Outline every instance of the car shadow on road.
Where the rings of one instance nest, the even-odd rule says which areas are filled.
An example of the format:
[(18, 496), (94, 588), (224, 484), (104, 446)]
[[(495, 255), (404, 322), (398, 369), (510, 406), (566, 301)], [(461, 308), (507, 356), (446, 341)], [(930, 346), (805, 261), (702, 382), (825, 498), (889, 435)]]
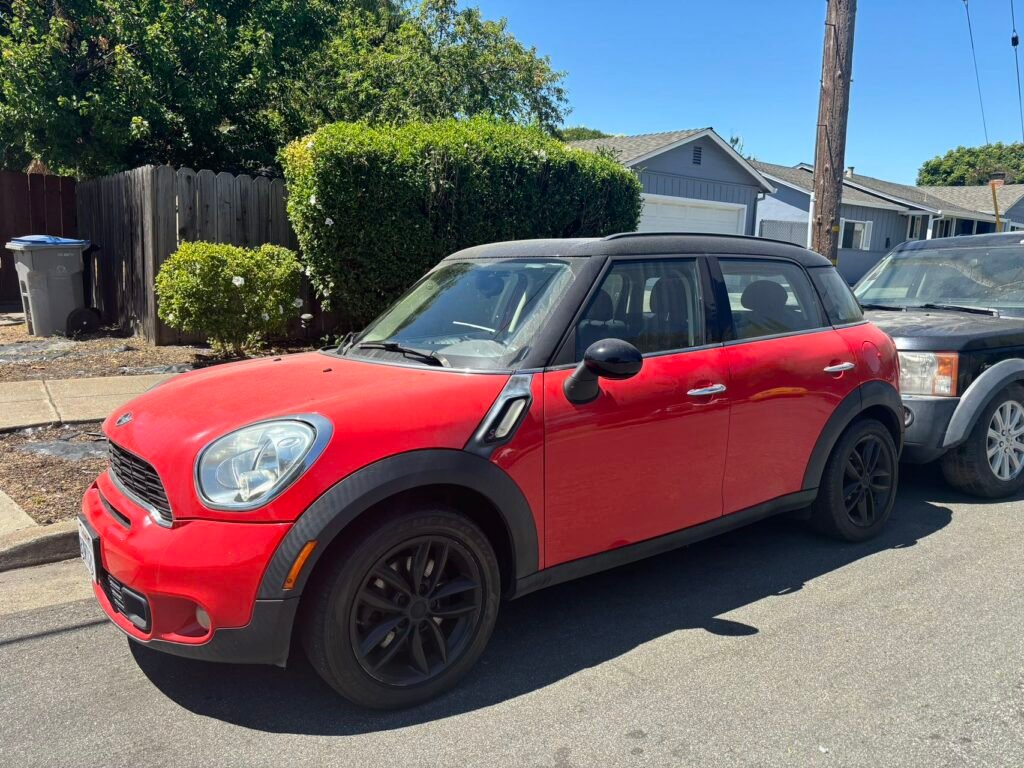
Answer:
[(288, 669), (226, 665), (179, 659), (130, 643), (137, 664), (153, 684), (173, 701), (194, 713), (262, 731), (318, 735), (348, 735), (401, 728), (484, 708), (544, 687), (580, 671), (623, 655), (651, 640), (679, 630), (707, 631), (725, 638), (757, 634), (758, 628), (720, 617), (734, 610), (764, 599), (799, 591), (808, 581), (880, 552), (909, 547), (946, 526), (952, 518), (949, 508), (930, 502), (934, 483), (905, 483), (892, 519), (881, 537), (861, 544), (840, 543), (811, 534), (800, 523), (784, 518), (773, 519), (678, 551), (541, 591), (503, 605), (489, 648), (477, 666), (453, 692), (417, 708), (396, 712), (373, 712), (346, 703), (321, 681), (296, 647)]

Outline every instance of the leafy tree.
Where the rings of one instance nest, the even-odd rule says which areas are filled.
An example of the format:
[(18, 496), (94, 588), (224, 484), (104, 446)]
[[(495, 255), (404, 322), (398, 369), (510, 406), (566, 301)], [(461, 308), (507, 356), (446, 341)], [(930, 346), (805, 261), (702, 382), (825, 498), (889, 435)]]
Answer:
[(599, 130), (583, 126), (576, 126), (564, 128), (559, 130), (557, 135), (563, 140), (567, 142), (594, 139), (607, 138), (612, 135)]
[(486, 115), (516, 122), (538, 124), (551, 132), (565, 115), (565, 92), (561, 84), (563, 73), (553, 71), (547, 58), (539, 56), (535, 48), (526, 48), (507, 31), (505, 20), (485, 21), (477, 8), (459, 9), (457, 0), (425, 0), (392, 14), (356, 8), (345, 11), (334, 35), (307, 63), (288, 92), (287, 117), (297, 136), (324, 124), (338, 121), (398, 125), (412, 121), (433, 121), (446, 118)]
[(1006, 183), (1024, 183), (1024, 143), (1004, 144), (1000, 142), (977, 147), (959, 147), (925, 162), (919, 170), (917, 181), (919, 185), (955, 186), (986, 184), (993, 172), (1006, 172)]
[(401, 0), (0, 0), (0, 161), (7, 167), (23, 167), (28, 158), (39, 157), (53, 170), (87, 176), (108, 173), (150, 162), (257, 172), (276, 167), (276, 152), (289, 140), (336, 119), (390, 123), (485, 113), (546, 126), (556, 126), (563, 118), (565, 98), (560, 75), (532, 49), (524, 48), (500, 22), (485, 21), (476, 9), (457, 9), (456, 0), (426, 0), (415, 5)]

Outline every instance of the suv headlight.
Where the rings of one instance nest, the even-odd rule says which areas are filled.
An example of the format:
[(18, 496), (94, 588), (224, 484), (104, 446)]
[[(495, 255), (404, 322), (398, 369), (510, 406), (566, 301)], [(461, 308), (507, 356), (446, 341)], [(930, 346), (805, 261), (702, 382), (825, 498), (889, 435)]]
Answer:
[(283, 490), (309, 467), (326, 445), (331, 431), (330, 423), (321, 417), (303, 416), (258, 423), (239, 429), (212, 442), (201, 452), (196, 464), (196, 484), (201, 497), (210, 507), (227, 510), (251, 510), (266, 503)]
[(952, 353), (907, 352), (901, 350), (898, 354), (900, 365), (900, 389), (902, 394), (936, 396), (957, 396), (958, 354)]

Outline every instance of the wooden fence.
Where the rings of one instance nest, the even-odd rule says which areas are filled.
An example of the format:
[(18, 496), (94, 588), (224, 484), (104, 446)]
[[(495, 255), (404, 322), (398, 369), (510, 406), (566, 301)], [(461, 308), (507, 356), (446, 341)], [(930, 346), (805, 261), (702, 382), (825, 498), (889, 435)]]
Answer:
[(75, 200), (76, 185), (74, 179), (44, 174), (27, 174), (3, 170), (0, 174), (0, 255), (0, 307), (21, 306), (20, 293), (12, 254), (2, 246), (13, 237), (35, 234), (78, 237)]
[(79, 232), (99, 247), (93, 255), (92, 302), (106, 321), (140, 333), (155, 344), (186, 343), (199, 340), (166, 327), (157, 317), (154, 281), (162, 262), (183, 242), (200, 240), (250, 246), (272, 243), (296, 249), (297, 243), (286, 216), (284, 180), (182, 168), (177, 170), (169, 166), (147, 166), (78, 184), (77, 189)]

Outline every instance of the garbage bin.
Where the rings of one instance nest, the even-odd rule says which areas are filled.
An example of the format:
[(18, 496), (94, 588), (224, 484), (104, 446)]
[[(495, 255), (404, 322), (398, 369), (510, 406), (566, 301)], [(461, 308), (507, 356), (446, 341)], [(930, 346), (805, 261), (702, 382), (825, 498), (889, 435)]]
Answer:
[(89, 245), (88, 241), (41, 235), (32, 235), (13, 239), (5, 245), (14, 255), (20, 290), (29, 334), (39, 336), (69, 333), (69, 320), (73, 320), (73, 315), (81, 313), (85, 306), (82, 276), (83, 264), (82, 252)]

